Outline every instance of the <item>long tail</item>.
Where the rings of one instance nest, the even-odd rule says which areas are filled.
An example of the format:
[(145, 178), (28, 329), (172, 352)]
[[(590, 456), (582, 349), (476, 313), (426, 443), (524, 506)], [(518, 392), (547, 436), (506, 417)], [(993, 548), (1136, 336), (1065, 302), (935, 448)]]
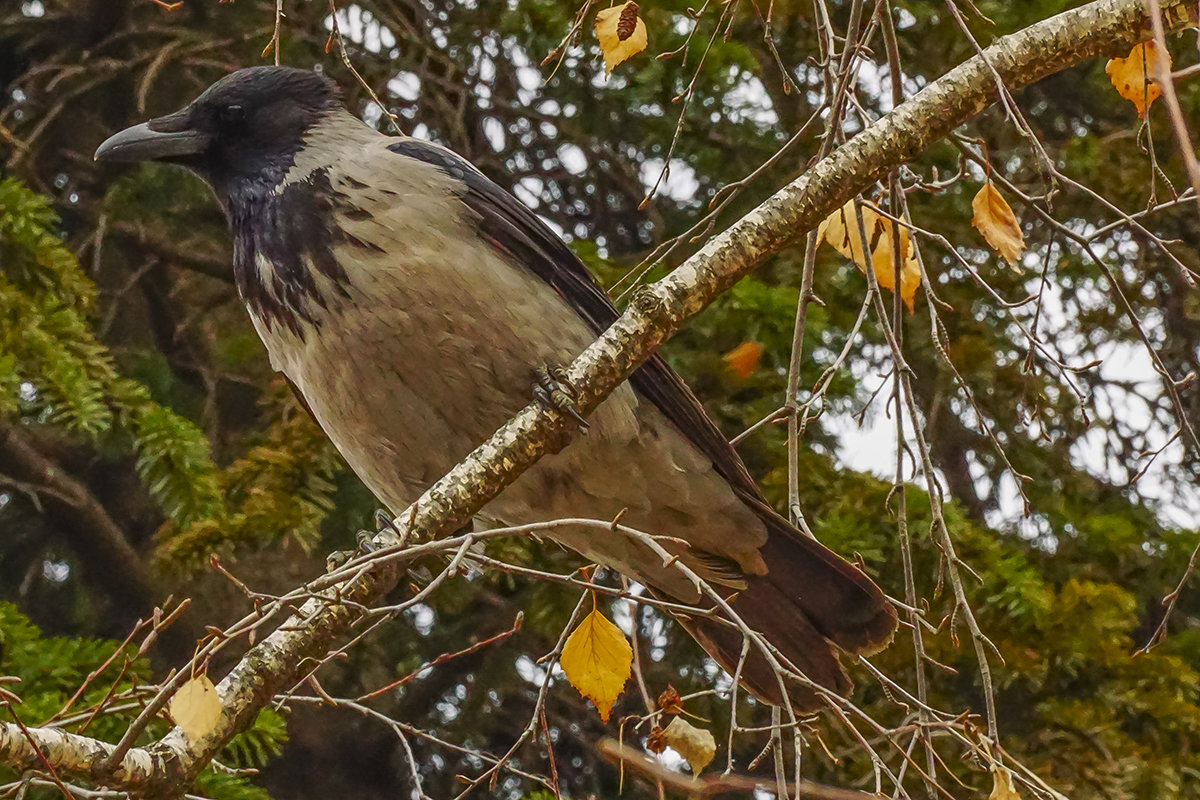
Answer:
[[(839, 659), (839, 652), (868, 655), (885, 647), (891, 640), (897, 624), (896, 613), (879, 588), (868, 577), (820, 543), (802, 534), (769, 508), (753, 504), (768, 528), (768, 539), (761, 552), (768, 567), (768, 575), (749, 577), (746, 588), (737, 593), (730, 605), (737, 614), (812, 681), (844, 695), (853, 686)], [(696, 616), (679, 621), (730, 674), (734, 674), (742, 655), (744, 636), (737, 630), (712, 619)], [(753, 643), (740, 672), (741, 683), (762, 701), (777, 705), (783, 704), (779, 677)], [(796, 710), (810, 710), (820, 706), (814, 693), (795, 681), (785, 685)]]

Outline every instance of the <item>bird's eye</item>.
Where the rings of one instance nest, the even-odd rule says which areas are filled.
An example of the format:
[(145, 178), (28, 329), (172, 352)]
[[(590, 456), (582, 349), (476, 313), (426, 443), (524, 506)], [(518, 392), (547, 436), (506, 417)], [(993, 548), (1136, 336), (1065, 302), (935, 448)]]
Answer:
[(220, 109), (219, 114), (222, 125), (226, 127), (235, 126), (241, 123), (244, 118), (244, 110), (242, 106), (238, 105), (230, 105)]

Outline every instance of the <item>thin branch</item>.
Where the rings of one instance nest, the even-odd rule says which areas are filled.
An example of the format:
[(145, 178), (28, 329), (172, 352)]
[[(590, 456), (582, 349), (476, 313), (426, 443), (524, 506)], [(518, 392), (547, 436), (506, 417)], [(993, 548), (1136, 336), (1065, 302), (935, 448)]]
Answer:
[(622, 764), (644, 780), (659, 781), (666, 786), (690, 797), (702, 797), (733, 792), (752, 793), (760, 789), (776, 789), (781, 796), (789, 795), (796, 798), (811, 798), (815, 800), (870, 800), (877, 795), (814, 783), (810, 781), (784, 782), (777, 787), (761, 779), (733, 774), (720, 774), (692, 777), (668, 770), (656, 761), (635, 750), (610, 739), (599, 742), (598, 749), (602, 755), (614, 762)]
[[(993, 102), (997, 74), (1011, 91), (1088, 58), (1118, 53), (1143, 37), (1149, 22), (1142, 0), (1098, 0), (1007, 36), (933, 83), (828, 156), (713, 239), (666, 278), (638, 292), (624, 314), (569, 367), (568, 374), (582, 412), (590, 412), (686, 321), (768, 257), (816, 226), (819, 221), (893, 169), (921, 153)], [(182, 791), (233, 735), (249, 727), (259, 710), (278, 692), (292, 686), (308, 670), (308, 659), (321, 659), (334, 641), (363, 617), (360, 609), (383, 596), (400, 578), (398, 562), (364, 565), (357, 577), (314, 593), (287, 621), (250, 650), (217, 687), (223, 711), (211, 731), (194, 739), (175, 728), (156, 744), (127, 752), (113, 774), (101, 776), (105, 785), (161, 793)], [(397, 527), (405, 541), (420, 541), (460, 527), (574, 427), (533, 402), (404, 512)], [(63, 771), (86, 774), (111, 751), (111, 745), (46, 729), (29, 729)], [(906, 748), (845, 700), (816, 688), (850, 735), (870, 751), (878, 785), (881, 771), (896, 780), (846, 714), (862, 719), (903, 754)], [(0, 728), (0, 754), (28, 764), (29, 741), (8, 724)], [(1164, 16), (1175, 29), (1195, 19), (1195, 4), (1177, 0), (1162, 4)], [(774, 658), (768, 646), (746, 629), (768, 659)], [(804, 680), (774, 660), (778, 674)], [(732, 619), (737, 619), (720, 597), (711, 599)], [(393, 543), (394, 533), (377, 535), (378, 543)], [(905, 372), (904, 394), (910, 404), (912, 395)], [(983, 636), (973, 629), (978, 648)], [(926, 480), (934, 480), (926, 464)]]

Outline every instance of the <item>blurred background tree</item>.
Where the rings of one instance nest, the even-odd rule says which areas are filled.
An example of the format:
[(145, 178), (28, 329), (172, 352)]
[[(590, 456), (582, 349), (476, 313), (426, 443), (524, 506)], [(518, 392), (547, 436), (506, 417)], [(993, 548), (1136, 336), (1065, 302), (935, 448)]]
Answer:
[[(94, 165), (90, 153), (113, 130), (181, 106), (223, 73), (262, 62), (275, 22), (274, 1), (187, 2), (170, 11), (149, 0), (23, 0), (0, 11), (0, 588), (0, 672), (21, 675), (29, 724), (55, 712), (112, 646), (82, 647), (96, 637), (120, 640), (169, 595), (194, 601), (136, 668), (145, 680), (189, 658), (197, 637), (246, 613), (243, 591), (208, 568), (211, 553), (256, 591), (279, 592), (321, 572), (325, 552), (351, 543), (375, 504), (271, 370), (232, 284), (224, 219), (199, 180), (158, 164), (124, 171)], [(1028, 133), (995, 108), (902, 173), (914, 222), (952, 246), (918, 237), (946, 340), (935, 341), (925, 298), (903, 322), (905, 354), (955, 548), (976, 575), (965, 586), (982, 628), (1004, 656), (991, 662), (1003, 748), (1070, 797), (1200, 797), (1200, 601), (1185, 585), (1161, 645), (1143, 655), (1196, 543), (1200, 455), (1180, 424), (1200, 420), (1200, 391), (1182, 384), (1174, 406), (1142, 339), (1175, 379), (1200, 371), (1200, 219), (1188, 202), (1144, 216), (1144, 230), (1111, 222), (1172, 198), (1187, 185), (1165, 113), (1154, 107), (1145, 128), (1092, 61), (1017, 93)], [(651, 47), (605, 80), (590, 28), (541, 66), (569, 32), (579, 7), (550, 0), (485, 3), (445, 0), (288, 1), (278, 51), (283, 64), (324, 69), (345, 87), (349, 106), (374, 125), (437, 140), (459, 152), (553, 223), (610, 286), (662, 245), (674, 243), (651, 278), (699, 246), (684, 234), (721, 198), (717, 230), (804, 169), (820, 146), (820, 124), (799, 130), (829, 99), (820, 60), (820, 8), (842, 34), (862, 7), (849, 1), (706, 4), (694, 13), (677, 0), (642, 4)], [(565, 588), (499, 574), (468, 575), (322, 672), (328, 690), (355, 697), (527, 617), (519, 635), (448, 662), (371, 702), (380, 711), (468, 748), (503, 753), (535, 703), (541, 666), (579, 596)], [(853, 556), (895, 597), (905, 594), (892, 484), (895, 434), (885, 413), (892, 362), (876, 319), (854, 330), (866, 281), (850, 264), (823, 247), (805, 333), (800, 396), (822, 411), (805, 426), (800, 457), (800, 506), (820, 540)], [(737, 286), (666, 347), (669, 355), (731, 437), (778, 409), (785, 392), (803, 255), (797, 246)], [(256, 750), (232, 763), (266, 766), (254, 779), (212, 777), (200, 789), (219, 797), (391, 797), (408, 789), (408, 765), (394, 732), (366, 716), (299, 706), (281, 723), (260, 720)], [(980, 670), (945, 584), (945, 561), (931, 537), (931, 503), (909, 461), (905, 504), (917, 595), (939, 632), (926, 637), (931, 705), (952, 712), (984, 710)], [(892, 3), (908, 94), (976, 52), (967, 32), (986, 42), (1062, 10), (1064, 2), (980, 2), (962, 25), (950, 5)], [(570, 796), (614, 796), (618, 777), (592, 745), (642, 703), (629, 691), (607, 727), (562, 680), (547, 707), (560, 781)], [(684, 633), (649, 610), (630, 621), (637, 625), (649, 691), (711, 689), (719, 674)], [(1014, 204), (1029, 245), (1020, 269), (1003, 268), (970, 225), (971, 201), (985, 174), (965, 147), (1033, 201)], [(872, 789), (871, 765), (845, 732), (818, 719), (806, 730), (808, 777)], [(847, 134), (892, 105), (883, 43), (874, 38), (859, 68)], [(783, 428), (764, 426), (738, 446), (779, 507), (787, 505)], [(470, 754), (418, 737), (410, 740), (431, 796), (457, 793), (456, 774), (479, 772)], [(954, 796), (982, 796), (991, 780), (950, 741), (938, 744), (944, 787)], [(577, 558), (530, 541), (495, 545), (507, 559), (568, 571)], [(912, 641), (906, 631), (874, 663), (906, 688), (917, 680)], [(878, 718), (900, 725), (906, 713), (860, 668), (858, 700)], [(759, 360), (737, 375), (722, 356), (746, 341), (763, 346)], [(728, 703), (704, 696), (687, 707), (727, 731)], [(529, 746), (513, 763), (538, 773), (548, 770), (546, 748)], [(768, 735), (739, 736), (738, 763), (745, 768)], [(1186, 79), (1178, 83), (1184, 110), (1194, 120), (1200, 96)], [(533, 787), (507, 776), (496, 791), (519, 798)], [(810, 391), (833, 365), (828, 391), (814, 399)], [(361, 84), (341, 59), (334, 20)]]

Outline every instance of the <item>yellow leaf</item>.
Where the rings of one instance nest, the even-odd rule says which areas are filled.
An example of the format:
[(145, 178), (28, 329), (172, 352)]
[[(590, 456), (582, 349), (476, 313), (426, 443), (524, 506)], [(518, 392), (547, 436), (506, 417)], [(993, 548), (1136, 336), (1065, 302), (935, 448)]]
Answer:
[(639, 8), (636, 2), (625, 2), (624, 4), (601, 10), (596, 15), (595, 30), (605, 62), (605, 77), (609, 76), (614, 67), (645, 49), (648, 42), (647, 27), (639, 15)]
[[(1143, 118), (1148, 108), (1162, 93), (1161, 88), (1157, 81), (1161, 79), (1158, 66), (1158, 45), (1152, 40), (1135, 46), (1127, 57), (1111, 59), (1106, 66), (1106, 72), (1119, 95), (1133, 103), (1138, 113), (1139, 118)], [(1171, 61), (1169, 52), (1166, 56), (1168, 67)]]
[(560, 664), (571, 684), (586, 698), (594, 703), (603, 721), (608, 721), (613, 705), (622, 692), (631, 673), (632, 651), (630, 644), (619, 628), (595, 608), (569, 636), (563, 648)]
[(222, 708), (215, 687), (205, 673), (193, 677), (178, 689), (168, 705), (170, 715), (191, 741), (198, 740), (214, 729), (220, 717)]
[[(866, 259), (854, 211), (855, 201), (851, 200), (820, 223), (817, 234), (818, 242), (826, 241), (845, 257), (851, 260), (861, 269), (865, 269)], [(877, 225), (878, 215), (874, 210), (864, 206), (861, 210), (864, 227), (869, 237)]]
[[(872, 243), (872, 260), (875, 274), (880, 287), (894, 292), (895, 270), (893, 247), (892, 221), (880, 216), (878, 235)], [(909, 312), (913, 311), (916, 292), (921, 282), (921, 271), (912, 248), (908, 228), (899, 227), (899, 241), (902, 255), (901, 262), (901, 296)]]
[(687, 760), (694, 776), (698, 775), (714, 758), (716, 751), (716, 742), (712, 733), (705, 729), (695, 727), (677, 715), (664, 730), (665, 742)]
[(1011, 265), (1017, 265), (1024, 248), (1023, 234), (1011, 207), (989, 180), (974, 197), (972, 203), (973, 210), (972, 225), (980, 231), (989, 245), (1001, 255)]
[(1020, 796), (1014, 785), (1011, 771), (1003, 767), (997, 766), (992, 769), (993, 781), (993, 788), (989, 796), (989, 800), (1020, 800)]
[(723, 357), (729, 371), (740, 379), (745, 380), (757, 369), (763, 350), (763, 345), (753, 341), (745, 341), (727, 353)]
[[(866, 270), (867, 258), (855, 212), (855, 200), (850, 200), (840, 209), (834, 212), (818, 226), (818, 240), (827, 242), (862, 270)], [(895, 268), (893, 261), (893, 222), (869, 207), (863, 205), (860, 209), (864, 228), (867, 235), (873, 270), (880, 287), (894, 291)], [(913, 250), (908, 229), (900, 225), (899, 240), (902, 253), (901, 272), (901, 296), (909, 312), (913, 311), (916, 292), (921, 282), (921, 270)]]

